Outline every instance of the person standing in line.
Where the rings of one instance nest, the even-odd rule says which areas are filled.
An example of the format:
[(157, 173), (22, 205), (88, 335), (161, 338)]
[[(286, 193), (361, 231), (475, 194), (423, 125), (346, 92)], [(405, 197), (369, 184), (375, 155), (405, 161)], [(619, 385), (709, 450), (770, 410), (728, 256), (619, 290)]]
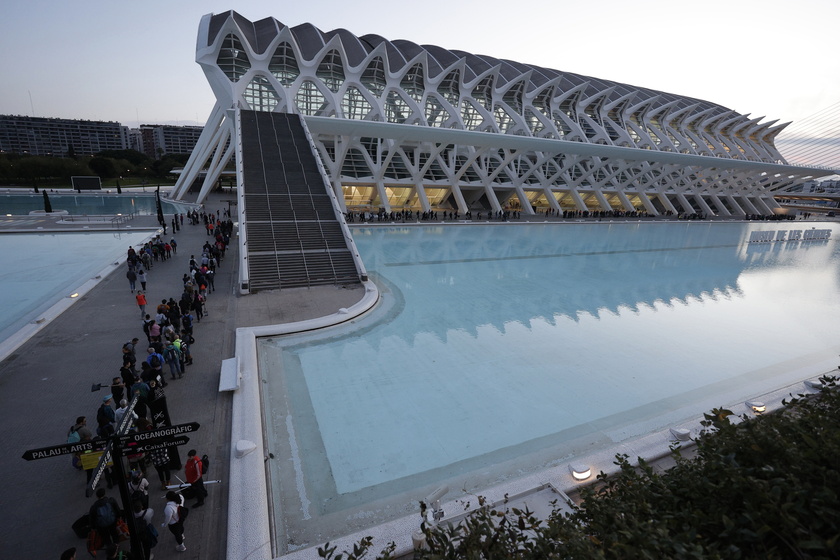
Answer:
[(151, 529), (155, 532), (152, 535), (149, 527), (152, 523), (154, 512), (155, 511), (147, 507), (144, 508), (140, 502), (135, 502), (132, 506), (135, 518), (139, 527), (139, 535), (144, 558), (142, 560), (151, 560), (153, 556), (151, 552), (152, 544), (151, 539), (153, 536), (155, 545), (157, 541), (157, 532), (152, 524)]
[(137, 304), (140, 309), (141, 320), (145, 317), (146, 313), (146, 309), (147, 301), (144, 293), (142, 290), (137, 292), (136, 298)]
[(131, 292), (134, 293), (136, 285), (137, 275), (133, 269), (129, 268), (126, 274), (126, 276), (129, 282)]
[(112, 407), (113, 399), (113, 395), (109, 394), (102, 398), (102, 403), (97, 412), (97, 422), (98, 426), (97, 431), (98, 436), (107, 437), (114, 434), (116, 418), (115, 411)]
[[(152, 463), (159, 477), (161, 484), (161, 490), (166, 490), (170, 483), (170, 472), (169, 468), (170, 458), (166, 448), (154, 449), (150, 451)], [(151, 425), (147, 429), (152, 430)]]
[(188, 459), (185, 468), (186, 481), (195, 492), (197, 501), (193, 507), (200, 507), (204, 505), (204, 501), (208, 494), (205, 488), (203, 478), (203, 462), (198, 458), (196, 449), (191, 449), (188, 453)]
[(97, 499), (89, 509), (89, 513), (91, 524), (99, 534), (103, 543), (107, 544), (118, 542), (118, 536), (116, 528), (120, 510), (118, 505), (114, 498), (106, 496), (106, 492), (104, 488), (99, 488), (96, 492)]
[(142, 290), (146, 291), (147, 276), (144, 270), (143, 269), (139, 269), (137, 273), (137, 279), (140, 281)]
[(176, 551), (183, 552), (187, 550), (184, 544), (184, 527), (180, 509), (184, 503), (183, 496), (171, 490), (166, 493), (167, 502), (164, 509), (164, 521), (161, 526), (168, 528), (175, 538), (177, 544)]

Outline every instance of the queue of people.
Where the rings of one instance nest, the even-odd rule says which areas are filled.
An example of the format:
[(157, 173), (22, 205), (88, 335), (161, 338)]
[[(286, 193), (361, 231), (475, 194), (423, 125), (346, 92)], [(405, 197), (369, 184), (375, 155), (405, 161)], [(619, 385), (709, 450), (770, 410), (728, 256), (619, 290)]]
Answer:
[[(86, 484), (91, 485), (92, 475), (104, 448), (128, 415), (129, 431), (150, 431), (160, 427), (153, 424), (153, 411), (167, 406), (165, 389), (171, 382), (184, 379), (189, 367), (193, 365), (196, 324), (207, 315), (206, 299), (215, 289), (215, 275), (224, 257), (234, 224), (229, 220), (222, 222), (219, 215), (194, 212), (187, 215), (191, 224), (213, 224), (212, 244), (209, 240), (201, 247), (200, 256), (184, 260), (188, 272), (183, 275), (179, 298), (165, 298), (153, 309), (147, 309), (150, 269), (177, 258), (177, 242), (173, 237), (168, 241), (158, 236), (136, 249), (130, 246), (126, 255), (126, 277), (141, 313), (142, 329), (146, 342), (142, 343), (139, 335), (122, 344), (120, 374), (114, 376), (90, 424), (87, 416), (79, 416), (67, 432), (67, 443), (90, 441), (99, 442), (94, 451), (73, 455), (73, 467), (86, 473)], [(161, 536), (153, 522), (154, 510), (150, 506), (148, 473), (153, 467), (166, 498), (160, 525), (174, 535), (177, 551), (185, 552), (184, 523), (188, 512), (183, 493), (170, 488), (173, 471), (180, 469), (180, 459), (175, 460), (165, 446), (146, 453), (129, 454), (126, 459), (131, 502), (130, 511), (124, 511), (107, 490), (118, 483), (113, 467), (105, 467), (103, 477), (106, 487), (97, 487), (96, 498), (86, 514), (73, 525), (78, 535), (87, 534), (89, 552), (95, 556), (99, 549), (105, 548), (107, 555), (116, 549), (124, 560), (133, 558), (128, 552), (120, 549), (120, 542), (128, 537), (126, 519), (129, 514), (137, 520), (143, 552), (142, 560), (151, 560), (153, 550)], [(185, 479), (197, 500), (192, 507), (201, 507), (208, 494), (203, 483), (207, 458), (190, 449), (185, 467)], [(76, 549), (68, 549), (62, 557), (74, 557)], [(132, 411), (128, 407), (136, 394), (139, 398)], [(173, 217), (183, 223), (184, 215)]]

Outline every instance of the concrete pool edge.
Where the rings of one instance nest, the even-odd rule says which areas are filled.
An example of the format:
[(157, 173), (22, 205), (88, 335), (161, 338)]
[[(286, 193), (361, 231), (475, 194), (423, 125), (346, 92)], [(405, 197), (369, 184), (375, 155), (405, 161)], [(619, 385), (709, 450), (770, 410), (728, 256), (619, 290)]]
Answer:
[(228, 523), (227, 558), (273, 559), (272, 546), (273, 539), (271, 519), (273, 514), (269, 499), (264, 439), (260, 382), (257, 352), (257, 338), (281, 335), (318, 329), (340, 324), (353, 319), (369, 311), (379, 300), (379, 292), (373, 281), (364, 281), (365, 294), (357, 303), (347, 308), (341, 308), (335, 313), (317, 318), (297, 322), (253, 327), (236, 328), (235, 347), (236, 373), (239, 381), (232, 395), (230, 468), (230, 488), (237, 488), (236, 494), (229, 492), (228, 509)]

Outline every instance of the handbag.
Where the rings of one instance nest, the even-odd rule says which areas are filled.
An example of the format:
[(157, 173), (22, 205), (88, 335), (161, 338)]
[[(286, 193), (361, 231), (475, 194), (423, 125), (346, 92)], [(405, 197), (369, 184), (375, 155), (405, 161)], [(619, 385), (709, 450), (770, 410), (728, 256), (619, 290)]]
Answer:
[(117, 531), (120, 543), (130, 539), (130, 532), (127, 523), (122, 519), (118, 519), (116, 526)]
[(88, 534), (87, 543), (87, 549), (90, 554), (95, 558), (99, 549), (103, 547), (102, 539), (99, 533), (95, 529), (91, 529)]

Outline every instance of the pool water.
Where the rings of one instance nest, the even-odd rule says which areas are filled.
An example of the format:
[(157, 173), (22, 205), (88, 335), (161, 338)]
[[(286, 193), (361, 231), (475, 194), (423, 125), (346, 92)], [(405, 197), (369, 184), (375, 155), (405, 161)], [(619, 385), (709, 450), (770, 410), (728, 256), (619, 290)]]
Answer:
[(798, 224), (680, 222), (648, 224), (547, 224), (353, 228), (353, 234), (368, 271), (384, 294), (376, 310), (349, 325), (319, 332), (258, 340), (268, 442), (280, 460), (270, 468), (274, 500), (284, 516), (277, 524), (278, 540), (292, 548), (325, 540), (324, 525), (343, 535), (416, 510), (421, 488), (444, 482), (470, 492), (567, 461), (576, 456), (692, 418), (714, 407), (755, 397), (836, 366), (840, 309), (839, 257), (836, 225), (820, 224), (833, 232), (830, 240), (748, 244), (752, 230), (798, 230)]
[(0, 274), (0, 336), (0, 343), (24, 325), (36, 319), (50, 307), (124, 255), (129, 246), (140, 244), (150, 237), (150, 232), (93, 232), (89, 233), (54, 233), (0, 234), (0, 260), (3, 264)]
[[(156, 215), (155, 197), (153, 192), (146, 194), (64, 194), (56, 192), (47, 192), (53, 211), (65, 210), (72, 215), (110, 215), (136, 213), (143, 215)], [(0, 214), (28, 215), (31, 211), (44, 211), (44, 199), (43, 194), (16, 194), (0, 196)], [(164, 214), (184, 213), (191, 207), (162, 199), (162, 207)]]

